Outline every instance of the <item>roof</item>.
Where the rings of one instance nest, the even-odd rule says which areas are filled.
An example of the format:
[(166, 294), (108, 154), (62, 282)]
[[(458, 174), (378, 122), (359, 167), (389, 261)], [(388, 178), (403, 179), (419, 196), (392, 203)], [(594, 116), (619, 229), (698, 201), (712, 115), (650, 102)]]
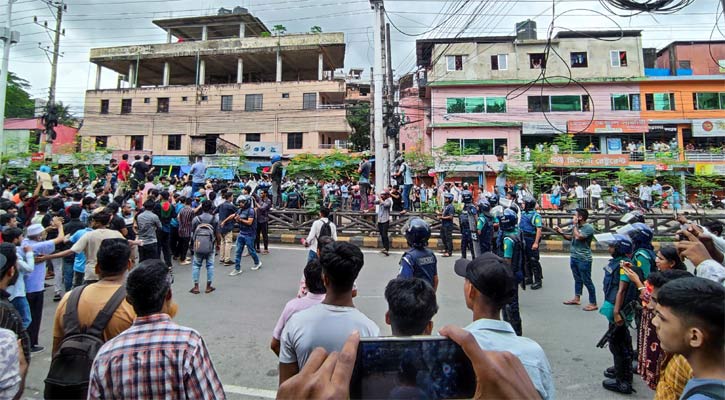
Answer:
[(427, 39), (421, 39), (416, 41), (417, 65), (426, 67), (430, 65), (433, 48), (438, 44), (469, 43), (507, 43), (516, 41), (516, 36), (485, 36), (483, 37), (469, 37), (449, 38)]
[(562, 39), (587, 38), (600, 38), (623, 37), (641, 37), (642, 30), (579, 30), (575, 31), (561, 31), (556, 34), (555, 38)]
[(239, 37), (240, 28), (240, 24), (245, 23), (245, 36), (259, 36), (263, 32), (269, 32), (269, 30), (263, 22), (258, 18), (249, 13), (233, 14), (187, 17), (157, 20), (151, 21), (157, 26), (166, 31), (170, 30), (173, 36), (187, 40), (200, 40), (201, 36), (201, 26), (207, 25), (209, 39), (222, 38)]
[(658, 58), (661, 54), (675, 46), (682, 46), (682, 45), (686, 46), (706, 44), (725, 44), (725, 40), (695, 40), (691, 41), (674, 41), (669, 44), (662, 49), (657, 52)]
[[(75, 151), (75, 140), (78, 133), (78, 129), (64, 125), (60, 125), (55, 128), (56, 134), (56, 139), (53, 143), (53, 153), (63, 153)], [(43, 130), (45, 129), (41, 122), (40, 118), (14, 119), (5, 119), (4, 126), (4, 130)]]

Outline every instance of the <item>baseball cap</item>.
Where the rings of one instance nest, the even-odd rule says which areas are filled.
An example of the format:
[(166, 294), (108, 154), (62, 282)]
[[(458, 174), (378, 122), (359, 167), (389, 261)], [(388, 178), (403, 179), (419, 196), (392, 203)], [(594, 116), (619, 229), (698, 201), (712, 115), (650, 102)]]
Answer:
[(504, 262), (503, 259), (493, 253), (489, 252), (479, 256), (472, 261), (465, 259), (460, 259), (455, 262), (454, 270), (456, 274), (469, 280), (474, 287), (481, 293), (487, 297), (495, 304), (502, 307), (502, 306), (511, 302), (517, 290), (516, 282), (511, 267)]

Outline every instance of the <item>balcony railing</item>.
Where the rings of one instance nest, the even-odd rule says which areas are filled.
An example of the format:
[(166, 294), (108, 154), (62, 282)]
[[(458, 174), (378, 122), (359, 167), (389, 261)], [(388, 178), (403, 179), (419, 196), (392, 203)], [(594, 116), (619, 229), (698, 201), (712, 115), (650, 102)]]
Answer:
[(345, 141), (337, 141), (336, 143), (332, 144), (320, 144), (318, 147), (319, 149), (330, 150), (334, 149), (339, 150), (346, 150), (350, 148), (351, 142)]
[(317, 107), (317, 109), (325, 110), (325, 109), (329, 110), (330, 109), (345, 109), (345, 104), (319, 104)]

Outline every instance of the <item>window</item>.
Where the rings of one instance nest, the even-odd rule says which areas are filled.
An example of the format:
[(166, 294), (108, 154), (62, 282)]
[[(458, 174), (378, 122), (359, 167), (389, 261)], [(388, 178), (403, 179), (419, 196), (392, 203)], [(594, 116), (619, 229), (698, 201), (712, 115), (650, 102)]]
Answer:
[(463, 66), (466, 61), (467, 56), (461, 55), (455, 55), (446, 57), (447, 61), (447, 71), (463, 71)]
[(611, 109), (614, 111), (641, 111), (640, 98), (640, 94), (611, 94)]
[(645, 95), (646, 109), (650, 111), (671, 111), (675, 109), (674, 93), (649, 93)]
[(447, 113), (451, 114), (474, 113), (506, 113), (506, 97), (491, 97), (487, 98), (481, 97), (469, 97), (467, 98), (448, 98), (446, 103)]
[(169, 98), (158, 98), (157, 101), (157, 113), (168, 113), (169, 111)]
[(182, 135), (178, 134), (174, 134), (176, 135), (168, 135), (167, 144), (167, 150), (181, 150), (181, 145)]
[(233, 96), (229, 95), (224, 95), (222, 96), (221, 97), (221, 111), (232, 111), (233, 109)]
[(303, 147), (303, 133), (288, 133), (287, 142), (287, 149), (302, 149)]
[(219, 135), (206, 135), (204, 141), (205, 139), (205, 154), (209, 154), (209, 155), (218, 153), (217, 152), (217, 140)]
[(132, 111), (132, 99), (122, 99), (121, 106), (121, 114), (130, 114)]
[(188, 97), (186, 96), (184, 96), (180, 99), (182, 99), (182, 102), (188, 102)]
[(262, 111), (263, 107), (263, 94), (247, 94), (245, 97), (245, 111)]
[(473, 156), (474, 155), (495, 155), (497, 150), (499, 150), (507, 145), (507, 139), (447, 139), (447, 144), (453, 144), (453, 150), (457, 149), (459, 155)]
[(585, 112), (590, 111), (590, 100), (588, 95), (561, 95), (557, 96), (528, 96), (528, 108), (529, 112)]
[(109, 112), (109, 100), (105, 99), (103, 100), (101, 100), (100, 109), (100, 114), (108, 114)]
[(208, 96), (206, 95), (202, 95), (201, 97), (201, 101), (208, 101)]
[(315, 93), (304, 93), (303, 96), (303, 109), (305, 110), (316, 109), (317, 107), (317, 94)]
[(101, 148), (99, 149), (106, 148), (107, 146), (107, 141), (108, 137), (106, 136), (96, 136), (95, 139), (95, 145), (97, 149)]
[(133, 135), (135, 136), (131, 136), (131, 140), (130, 149), (132, 151), (142, 151), (144, 146), (144, 136), (140, 135)]
[(492, 70), (507, 70), (507, 54), (499, 54), (497, 55), (492, 55), (491, 58), (491, 62)]
[(611, 51), (610, 53), (611, 63), (612, 67), (627, 67), (628, 63), (627, 62), (627, 52), (625, 51)]
[(680, 69), (691, 69), (691, 64), (690, 60), (681, 60), (678, 62), (679, 68)]
[(531, 53), (530, 55), (529, 53), (530, 67), (532, 69), (537, 69), (546, 68), (546, 58), (544, 53)]
[(144, 104), (150, 104), (150, 98), (144, 98)]
[(707, 92), (709, 93), (693, 93), (693, 102), (695, 110), (716, 110), (725, 109), (725, 93)]
[(572, 68), (588, 68), (588, 61), (587, 52), (570, 52), (570, 59), (571, 63), (570, 64)]
[(282, 93), (282, 98), (287, 99), (289, 99), (290, 95), (289, 93)]
[(246, 134), (245, 141), (248, 142), (261, 142), (261, 134), (257, 133), (252, 133), (250, 134)]

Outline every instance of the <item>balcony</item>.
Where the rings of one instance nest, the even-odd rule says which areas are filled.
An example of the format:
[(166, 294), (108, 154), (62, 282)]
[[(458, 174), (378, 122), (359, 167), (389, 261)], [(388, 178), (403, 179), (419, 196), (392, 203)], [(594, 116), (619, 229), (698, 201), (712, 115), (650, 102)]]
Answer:
[(339, 140), (332, 144), (320, 144), (318, 145), (318, 149), (325, 150), (348, 150), (352, 144), (352, 142)]

